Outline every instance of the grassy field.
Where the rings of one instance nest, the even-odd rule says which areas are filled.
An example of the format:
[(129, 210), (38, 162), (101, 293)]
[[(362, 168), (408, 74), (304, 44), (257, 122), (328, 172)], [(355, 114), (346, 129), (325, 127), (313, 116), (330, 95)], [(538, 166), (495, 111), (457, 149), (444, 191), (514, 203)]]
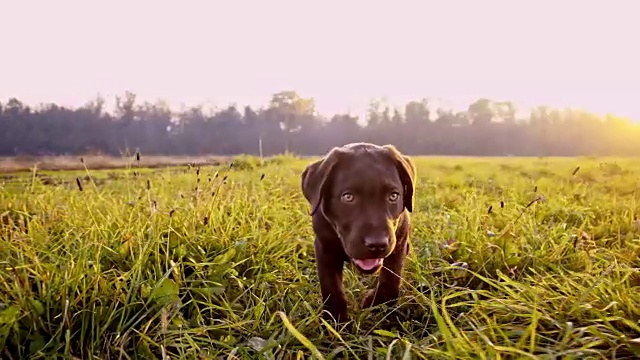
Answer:
[(0, 358), (188, 359), (385, 359), (622, 359), (640, 355), (640, 202), (640, 160), (577, 158), (416, 158), (419, 175), (412, 244), (400, 300), (395, 306), (364, 310), (357, 309), (358, 300), (373, 281), (346, 267), (345, 280), (354, 322), (344, 329), (320, 320), (321, 301), (313, 256), (313, 240), (308, 207), (299, 189), (299, 174), (309, 161), (283, 157), (270, 159), (262, 166), (254, 158), (242, 157), (233, 164), (202, 167), (72, 171), (43, 175), (25, 173), (0, 177)]
[(175, 166), (184, 166), (197, 163), (206, 164), (218, 164), (229, 159), (229, 157), (213, 156), (144, 156), (138, 159), (124, 156), (120, 157), (103, 155), (87, 155), (82, 157), (78, 156), (30, 156), (0, 157), (0, 173), (11, 173), (27, 171), (31, 171), (34, 166), (41, 170), (50, 171), (83, 170), (87, 167), (94, 169), (117, 169), (126, 167), (135, 164), (149, 168), (153, 168)]

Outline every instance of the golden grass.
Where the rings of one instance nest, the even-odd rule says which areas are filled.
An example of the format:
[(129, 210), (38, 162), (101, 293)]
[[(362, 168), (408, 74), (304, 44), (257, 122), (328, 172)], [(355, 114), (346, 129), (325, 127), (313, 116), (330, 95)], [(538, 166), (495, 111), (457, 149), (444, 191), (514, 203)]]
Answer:
[(398, 304), (359, 310), (357, 303), (374, 279), (357, 275), (349, 265), (345, 271), (345, 283), (353, 321), (346, 329), (320, 319), (321, 300), (313, 254), (313, 238), (309, 208), (301, 193), (299, 175), (309, 161), (282, 157), (264, 161), (247, 156), (219, 166), (144, 170), (139, 168), (107, 171), (58, 172), (45, 179), (26, 173), (0, 182), (0, 357), (4, 359), (37, 358), (129, 359), (425, 359), (628, 359), (640, 357), (640, 161), (630, 159), (540, 158), (416, 158), (418, 174), (410, 252)]
[[(135, 156), (125, 157), (121, 157), (101, 155), (86, 155), (84, 156), (28, 156), (0, 157), (0, 173), (11, 173), (15, 172), (30, 171), (35, 165), (40, 170), (56, 171), (59, 170), (80, 170), (84, 169), (83, 160), (88, 168), (95, 170), (100, 170), (124, 168), (133, 163)], [(231, 157), (219, 156), (171, 156), (143, 155), (135, 165), (150, 168), (154, 168), (170, 166), (181, 166), (195, 163), (218, 164), (229, 159)]]

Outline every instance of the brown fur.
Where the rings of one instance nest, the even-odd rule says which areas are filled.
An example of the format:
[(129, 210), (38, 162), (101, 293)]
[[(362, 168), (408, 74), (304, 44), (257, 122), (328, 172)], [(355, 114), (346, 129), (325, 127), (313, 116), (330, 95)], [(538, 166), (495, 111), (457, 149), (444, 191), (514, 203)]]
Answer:
[[(405, 259), (409, 250), (410, 214), (413, 210), (416, 169), (411, 159), (403, 155), (392, 145), (379, 146), (367, 143), (354, 143), (333, 149), (322, 159), (309, 164), (301, 175), (302, 192), (311, 206), (312, 226), (315, 233), (315, 253), (325, 313), (340, 322), (348, 321), (346, 300), (343, 287), (343, 264), (350, 261), (362, 274), (379, 274), (377, 288), (369, 291), (362, 301), (362, 308), (394, 301), (398, 298), (401, 277)], [(374, 269), (364, 269), (356, 264), (373, 264), (370, 260), (363, 261), (358, 259), (383, 258), (381, 267), (378, 260)]]

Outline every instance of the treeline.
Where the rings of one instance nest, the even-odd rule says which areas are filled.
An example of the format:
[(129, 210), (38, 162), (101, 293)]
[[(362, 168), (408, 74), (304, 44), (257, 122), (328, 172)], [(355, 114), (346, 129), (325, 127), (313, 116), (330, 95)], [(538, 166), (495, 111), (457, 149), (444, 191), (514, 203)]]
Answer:
[(395, 144), (401, 151), (414, 155), (489, 155), (560, 156), (593, 155), (630, 156), (640, 155), (640, 125), (614, 116), (601, 117), (585, 111), (537, 107), (524, 118), (519, 118), (514, 103), (479, 99), (468, 106), (466, 111), (456, 112), (436, 107), (426, 100), (412, 101), (399, 108), (380, 101), (372, 102), (364, 121), (348, 114), (338, 114), (328, 117), (316, 113), (314, 99), (302, 97), (294, 91), (283, 91), (273, 95), (268, 105), (261, 109), (228, 107), (218, 111), (207, 111), (199, 106), (176, 112), (163, 103), (137, 102), (135, 94), (128, 92), (122, 97), (116, 97), (116, 108), (110, 112), (106, 111), (104, 99), (99, 97), (80, 108), (71, 109), (51, 104), (33, 108), (14, 98), (0, 104), (0, 155), (51, 155), (96, 153), (118, 155), (127, 150), (160, 155), (212, 155), (259, 154), (261, 148), (265, 156), (286, 152), (307, 155), (322, 154), (332, 147), (354, 141), (364, 141)]

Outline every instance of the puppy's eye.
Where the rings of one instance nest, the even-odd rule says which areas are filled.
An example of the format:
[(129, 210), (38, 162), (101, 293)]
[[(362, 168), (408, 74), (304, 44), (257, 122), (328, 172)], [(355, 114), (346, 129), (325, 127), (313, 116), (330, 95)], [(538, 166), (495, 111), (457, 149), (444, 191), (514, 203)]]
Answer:
[(341, 199), (342, 201), (347, 203), (352, 202), (354, 198), (353, 194), (346, 192), (341, 195)]
[(394, 202), (398, 200), (399, 196), (399, 194), (398, 192), (394, 192), (389, 195), (388, 199), (390, 202)]

